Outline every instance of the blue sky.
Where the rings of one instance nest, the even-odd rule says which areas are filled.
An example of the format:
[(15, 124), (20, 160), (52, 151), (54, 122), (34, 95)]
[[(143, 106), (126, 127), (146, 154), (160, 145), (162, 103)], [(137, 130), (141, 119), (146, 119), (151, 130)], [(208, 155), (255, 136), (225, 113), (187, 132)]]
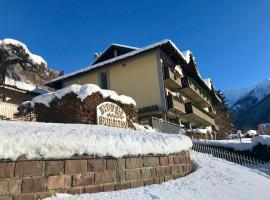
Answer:
[(102, 51), (111, 43), (121, 43), (141, 47), (163, 39), (170, 39), (182, 50), (190, 49), (196, 58), (202, 77), (211, 77), (217, 88), (224, 89), (251, 85), (270, 76), (270, 0), (226, 0), (222, 1), (210, 0), (195, 0), (150, 1), (146, 0), (142, 1), (106, 1), (68, 0), (58, 1), (54, 0), (40, 1), (23, 1), (17, 0), (9, 1), (1, 0), (0, 15), (1, 22), (0, 39), (11, 38), (19, 40), (27, 44), (29, 48), (33, 53), (41, 55), (48, 62), (49, 66), (59, 70), (63, 70), (67, 73), (85, 67), (91, 63), (94, 52)]

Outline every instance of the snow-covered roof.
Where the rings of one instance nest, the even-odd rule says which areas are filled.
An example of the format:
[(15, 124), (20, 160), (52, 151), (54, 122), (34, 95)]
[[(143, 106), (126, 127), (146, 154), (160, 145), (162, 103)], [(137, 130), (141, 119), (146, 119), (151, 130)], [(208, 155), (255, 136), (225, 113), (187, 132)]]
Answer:
[(24, 52), (29, 55), (29, 59), (35, 64), (41, 65), (42, 63), (45, 66), (47, 66), (47, 63), (46, 62), (41, 56), (33, 54), (29, 51), (28, 47), (23, 43), (19, 41), (12, 39), (7, 38), (2, 41), (0, 39), (0, 45), (12, 45), (23, 48)]
[(182, 54), (184, 57), (187, 63), (191, 62), (190, 61), (190, 57), (192, 56), (192, 52), (189, 50), (185, 50), (187, 51), (183, 51)]
[(99, 92), (104, 98), (108, 98), (108, 97), (116, 101), (118, 101), (124, 104), (131, 105), (136, 105), (136, 103), (133, 98), (123, 95), (118, 95), (115, 91), (102, 89), (98, 86), (93, 84), (80, 85), (74, 84), (67, 87), (54, 92), (52, 92), (40, 95), (32, 99), (32, 106), (36, 103), (40, 103), (45, 105), (48, 107), (50, 106), (50, 102), (54, 99), (56, 98), (60, 99), (64, 96), (69, 93), (73, 93), (77, 94), (79, 99), (80, 98), (82, 102), (87, 96), (89, 96), (94, 93)]
[[(117, 46), (127, 48), (132, 49), (136, 50), (134, 49), (140, 49), (137, 47), (132, 46), (128, 45), (125, 45), (117, 43), (113, 43), (109, 46)], [(105, 51), (106, 51), (106, 50), (105, 49)]]
[(181, 57), (187, 62), (187, 61), (183, 55), (182, 53), (171, 40), (166, 39), (159, 42), (146, 46), (142, 48), (137, 49), (128, 53), (121, 55), (117, 57), (113, 58), (107, 60), (87, 67), (59, 77), (47, 82), (46, 84), (49, 84), (55, 82), (83, 73), (87, 72), (91, 70), (96, 69), (105, 65), (114, 63), (115, 62), (137, 55), (150, 50), (161, 46), (165, 44), (170, 44)]
[(42, 88), (36, 86), (32, 84), (27, 83), (25, 82), (12, 79), (6, 76), (5, 77), (4, 85), (7, 86), (20, 90), (27, 91), (25, 92), (30, 92), (38, 94), (44, 94), (48, 92), (48, 91)]
[(210, 90), (212, 89), (212, 83), (210, 78), (205, 78), (207, 79), (203, 79), (203, 80)]

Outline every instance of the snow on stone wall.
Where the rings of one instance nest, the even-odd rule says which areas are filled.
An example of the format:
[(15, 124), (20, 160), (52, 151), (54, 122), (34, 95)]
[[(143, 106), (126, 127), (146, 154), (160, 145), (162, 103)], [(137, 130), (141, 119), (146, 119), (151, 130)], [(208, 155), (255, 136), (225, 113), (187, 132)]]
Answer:
[(190, 149), (192, 146), (192, 142), (190, 138), (186, 136), (178, 134), (151, 133), (143, 131), (116, 128), (112, 127), (94, 125), (72, 124), (42, 123), (34, 122), (16, 122), (0, 121), (0, 159), (8, 159), (15, 160), (20, 156), (24, 155), (27, 159), (42, 158), (68, 158), (74, 155), (88, 155), (120, 157), (131, 155), (164, 154), (168, 154)]

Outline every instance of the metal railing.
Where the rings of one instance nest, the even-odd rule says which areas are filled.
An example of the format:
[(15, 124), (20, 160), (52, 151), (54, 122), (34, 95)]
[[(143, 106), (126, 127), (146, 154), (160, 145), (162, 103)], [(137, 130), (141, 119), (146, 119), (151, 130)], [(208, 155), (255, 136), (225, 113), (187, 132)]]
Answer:
[(183, 127), (177, 124), (172, 123), (165, 120), (160, 119), (153, 117), (152, 118), (152, 123), (153, 129), (154, 129), (159, 132), (174, 134), (183, 133), (184, 131)]
[(270, 175), (270, 162), (267, 163), (267, 162), (257, 159), (253, 157), (248, 156), (237, 153), (224, 149), (212, 146), (207, 145), (193, 141), (193, 145), (192, 149), (195, 151), (199, 152), (213, 155), (215, 157), (227, 160), (228, 161), (233, 162), (246, 167), (258, 170), (267, 174)]
[(15, 117), (13, 116), (17, 111), (17, 105), (3, 102), (0, 102), (0, 116), (11, 119), (11, 118)]

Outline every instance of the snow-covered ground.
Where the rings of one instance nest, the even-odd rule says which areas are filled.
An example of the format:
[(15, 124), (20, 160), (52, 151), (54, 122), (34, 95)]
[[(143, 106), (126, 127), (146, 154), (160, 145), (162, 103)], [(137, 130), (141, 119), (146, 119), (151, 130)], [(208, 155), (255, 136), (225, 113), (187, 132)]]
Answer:
[(83, 124), (64, 124), (50, 123), (28, 122), (18, 122), (0, 121), (0, 159), (9, 159), (16, 160), (19, 156), (24, 155), (29, 159), (38, 158), (68, 158), (74, 155), (89, 155), (106, 156), (121, 157), (127, 155), (165, 154), (168, 154), (190, 149), (192, 146), (192, 142), (190, 138), (181, 134), (169, 134), (136, 130), (116, 128), (114, 127)]
[(251, 138), (241, 138), (242, 142), (241, 143), (239, 138), (234, 138), (236, 139), (222, 140), (200, 140), (195, 142), (197, 143), (206, 144), (208, 145), (222, 147), (233, 148), (231, 149), (243, 151), (244, 150), (249, 150), (251, 146)]
[(154, 185), (132, 189), (113, 192), (107, 192), (91, 194), (74, 195), (60, 194), (54, 197), (48, 198), (45, 200), (108, 200), (112, 199), (117, 200), (194, 200), (198, 199), (203, 200), (247, 200), (251, 199), (258, 200), (270, 200), (270, 194), (269, 190), (270, 180), (270, 176), (265, 175), (257, 171), (217, 158), (208, 155), (195, 152), (192, 152), (192, 156), (198, 166), (197, 170), (185, 177), (179, 179), (166, 182), (159, 185)]
[(207, 140), (195, 141), (198, 143), (207, 144), (207, 145), (224, 147), (231, 148), (235, 150), (243, 151), (246, 150), (252, 150), (252, 148), (260, 143), (261, 144), (265, 145), (270, 146), (270, 136), (268, 135), (260, 135), (253, 138), (243, 138), (240, 140), (239, 138), (227, 140)]

